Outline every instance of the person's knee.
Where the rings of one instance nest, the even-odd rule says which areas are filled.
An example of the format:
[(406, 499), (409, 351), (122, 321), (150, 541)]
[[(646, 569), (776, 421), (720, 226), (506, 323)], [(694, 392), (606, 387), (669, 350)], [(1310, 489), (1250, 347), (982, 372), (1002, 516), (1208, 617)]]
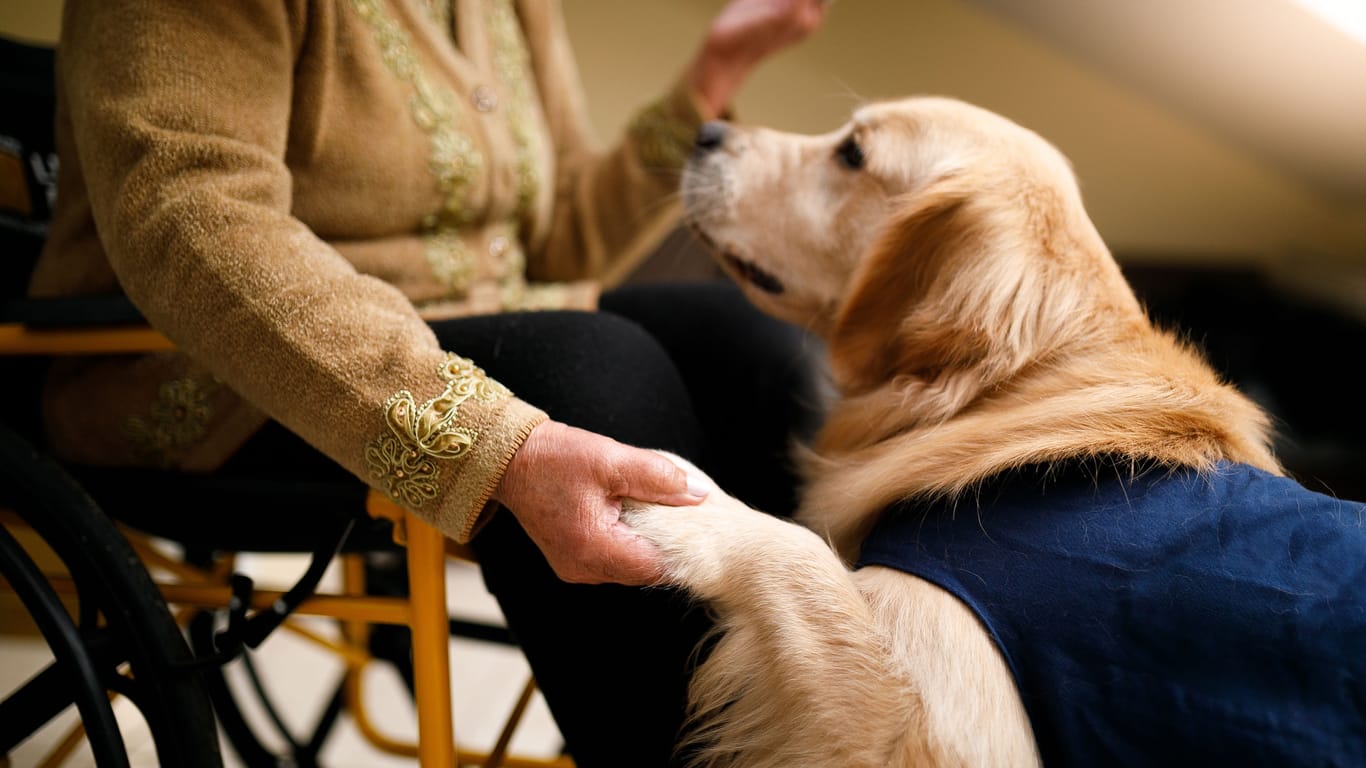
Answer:
[[(540, 328), (515, 342), (525, 346), (518, 348), (515, 381), (504, 381), (518, 396), (546, 410), (553, 419), (638, 446), (664, 448), (687, 455), (700, 443), (700, 435), (686, 388), (670, 356), (658, 342), (637, 323), (608, 313), (557, 312), (538, 319)], [(505, 367), (510, 355), (499, 354), (498, 367)]]

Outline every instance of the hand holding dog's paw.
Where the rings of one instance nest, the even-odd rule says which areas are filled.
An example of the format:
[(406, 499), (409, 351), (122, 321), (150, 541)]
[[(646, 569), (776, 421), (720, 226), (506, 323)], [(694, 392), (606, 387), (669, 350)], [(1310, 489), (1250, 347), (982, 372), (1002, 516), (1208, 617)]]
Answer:
[(727, 521), (735, 515), (711, 498), (696, 507), (682, 508), (650, 503), (627, 501), (623, 506), (622, 522), (656, 547), (662, 559), (662, 583), (684, 587), (704, 597), (712, 597), (726, 568), (728, 557), (724, 539), (727, 529)]
[(694, 466), (675, 456), (666, 454), (693, 478), (705, 479), (710, 488), (706, 499), (695, 506), (677, 507), (628, 499), (623, 503), (622, 522), (657, 547), (662, 558), (664, 583), (683, 587), (704, 598), (721, 597), (728, 581), (745, 578), (748, 570), (763, 566), (774, 551), (802, 552), (816, 549), (828, 555), (828, 547), (808, 529), (756, 510), (724, 492)]
[(711, 538), (723, 529), (727, 506), (744, 506), (718, 488), (707, 475), (686, 459), (665, 451), (657, 451), (688, 474), (690, 487), (706, 491), (706, 500), (696, 506), (681, 508), (634, 499), (624, 499), (621, 520), (645, 540), (657, 547), (663, 562), (663, 582), (706, 592), (705, 584), (723, 567), (719, 559), (721, 548)]
[(512, 458), (494, 497), (513, 513), (560, 578), (571, 583), (617, 583), (637, 586), (659, 582), (664, 569), (658, 550), (621, 521), (623, 504), (627, 498), (668, 505), (692, 505), (702, 500), (711, 484), (697, 481), (674, 463), (651, 451), (625, 445), (606, 437), (551, 421), (538, 425)]

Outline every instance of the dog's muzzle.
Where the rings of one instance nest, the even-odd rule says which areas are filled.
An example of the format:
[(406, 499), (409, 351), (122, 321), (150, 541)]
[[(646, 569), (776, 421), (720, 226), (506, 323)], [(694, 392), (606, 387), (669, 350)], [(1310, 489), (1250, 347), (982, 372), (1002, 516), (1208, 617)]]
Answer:
[(741, 259), (733, 254), (727, 252), (722, 254), (727, 263), (737, 272), (739, 276), (761, 290), (774, 295), (780, 295), (785, 291), (784, 286), (777, 277), (759, 267), (751, 262)]
[(723, 146), (728, 130), (728, 125), (724, 121), (715, 120), (704, 123), (698, 130), (694, 143), (693, 154), (697, 156), (704, 155)]
[[(754, 264), (719, 246), (708, 234), (705, 227), (690, 215), (688, 224), (710, 250), (719, 255), (723, 263), (740, 279), (767, 293), (778, 295), (784, 292), (784, 286), (777, 277)], [(713, 120), (705, 123), (700, 127), (696, 136), (688, 172), (696, 172), (694, 164), (700, 166), (707, 155), (723, 147), (731, 128), (725, 121)], [(684, 197), (688, 199), (687, 176), (685, 172)]]

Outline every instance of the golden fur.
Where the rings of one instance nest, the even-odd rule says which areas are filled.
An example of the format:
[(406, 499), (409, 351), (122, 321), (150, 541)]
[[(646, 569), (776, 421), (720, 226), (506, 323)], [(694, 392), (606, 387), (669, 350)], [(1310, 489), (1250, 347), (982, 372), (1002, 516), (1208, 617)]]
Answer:
[(847, 568), (879, 512), (899, 500), (929, 496), (953, 498), (994, 474), (1020, 466), (1087, 456), (1123, 457), (1137, 464), (1208, 469), (1218, 460), (1244, 462), (1278, 474), (1281, 470), (1269, 447), (1269, 420), (1257, 406), (1226, 383), (1186, 344), (1149, 321), (1083, 208), (1078, 186), (1066, 158), (1039, 136), (994, 113), (948, 98), (924, 97), (866, 105), (835, 133), (804, 137), (753, 127), (710, 125), (684, 177), (687, 218), (756, 305), (773, 315), (809, 328), (825, 340), (837, 396), (816, 442), (803, 452), (805, 481), (797, 525), (751, 510), (718, 488), (698, 509), (633, 508), (627, 519), (665, 554), (667, 579), (709, 602), (717, 613), (719, 640), (691, 683), (692, 744), (700, 749), (699, 764), (710, 766), (790, 766), (1032, 765), (1039, 761), (1027, 717), (1001, 654), (970, 610), (938, 587), (890, 568)]

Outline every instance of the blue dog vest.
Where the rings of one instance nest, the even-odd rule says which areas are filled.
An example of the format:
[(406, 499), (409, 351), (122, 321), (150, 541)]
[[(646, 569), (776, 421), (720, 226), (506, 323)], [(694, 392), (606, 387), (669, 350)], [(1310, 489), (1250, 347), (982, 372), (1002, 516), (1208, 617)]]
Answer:
[(985, 624), (1011, 668), (1046, 766), (1366, 766), (1366, 504), (1335, 499), (1245, 465), (1221, 464), (1213, 475), (1155, 470), (1135, 478), (1113, 465), (1078, 467), (1048, 474), (1033, 468), (1007, 473), (953, 504), (903, 504), (886, 514), (864, 545), (859, 564), (891, 567), (927, 579), (964, 601)]

